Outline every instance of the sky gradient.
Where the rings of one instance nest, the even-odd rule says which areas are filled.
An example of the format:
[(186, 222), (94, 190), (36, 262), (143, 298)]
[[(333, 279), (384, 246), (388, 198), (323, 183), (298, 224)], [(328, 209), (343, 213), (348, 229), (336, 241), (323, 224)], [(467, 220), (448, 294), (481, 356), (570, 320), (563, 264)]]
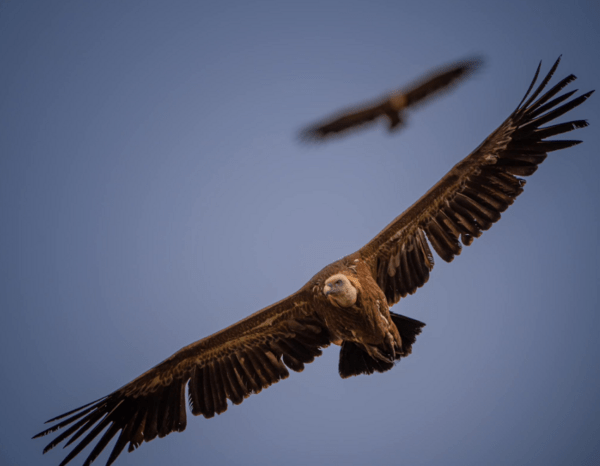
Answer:
[[(30, 441), (48, 419), (110, 393), (186, 345), (219, 330), (299, 289), (324, 266), (360, 248), (478, 145), (513, 111), (528, 87), (540, 59), (544, 74), (560, 54), (564, 57), (553, 82), (573, 72), (579, 79), (568, 87), (583, 92), (600, 87), (600, 5), (595, 1), (453, 2), (199, 2), (193, 1), (55, 2), (0, 0), (0, 330), (1, 370), (0, 465), (53, 466), (66, 455), (60, 448), (41, 455), (50, 438)], [(415, 465), (600, 464), (600, 339), (599, 246), (600, 99), (596, 94), (568, 116), (591, 124), (564, 137), (585, 143), (549, 155), (503, 218), (449, 265), (438, 258), (427, 285), (391, 309), (428, 323), (409, 356), (388, 373), (342, 379), (337, 375), (338, 347), (331, 347), (304, 370), (208, 420), (188, 414), (187, 431), (143, 444), (135, 453), (122, 453), (116, 465), (247, 465), (396, 464)], [(380, 126), (319, 145), (302, 145), (296, 136), (303, 127), (341, 108), (380, 96), (441, 65), (476, 55), (485, 57), (485, 67), (453, 91), (411, 113), (405, 130), (391, 136)], [(93, 464), (105, 464), (110, 448)]]

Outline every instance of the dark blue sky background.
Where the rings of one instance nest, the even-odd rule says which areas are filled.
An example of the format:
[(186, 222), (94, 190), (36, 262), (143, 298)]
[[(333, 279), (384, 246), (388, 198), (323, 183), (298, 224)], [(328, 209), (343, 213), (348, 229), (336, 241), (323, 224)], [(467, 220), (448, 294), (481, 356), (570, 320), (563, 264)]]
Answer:
[[(541, 58), (544, 72), (563, 53), (558, 79), (574, 72), (580, 79), (569, 87), (586, 91), (600, 86), (600, 4), (594, 1), (284, 2), (28, 1), (0, 0), (0, 374), (0, 464), (8, 466), (52, 466), (62, 461), (63, 450), (41, 455), (46, 440), (29, 440), (49, 418), (110, 393), (182, 347), (296, 291), (323, 266), (360, 248), (474, 148), (511, 113), (523, 96)], [(392, 309), (428, 323), (411, 356), (387, 373), (341, 380), (337, 373), (338, 348), (332, 348), (305, 369), (211, 420), (189, 416), (187, 430), (150, 443), (119, 458), (118, 465), (247, 465), (396, 464), (415, 465), (598, 464), (600, 460), (599, 221), (600, 101), (596, 95), (569, 116), (588, 119), (591, 126), (571, 134), (585, 143), (550, 155), (503, 218), (450, 265), (438, 258), (428, 285)], [(340, 108), (372, 98), (407, 83), (434, 67), (477, 54), (486, 57), (486, 67), (456, 90), (411, 114), (405, 131), (391, 136), (379, 127), (318, 146), (299, 145), (296, 135), (303, 126)]]

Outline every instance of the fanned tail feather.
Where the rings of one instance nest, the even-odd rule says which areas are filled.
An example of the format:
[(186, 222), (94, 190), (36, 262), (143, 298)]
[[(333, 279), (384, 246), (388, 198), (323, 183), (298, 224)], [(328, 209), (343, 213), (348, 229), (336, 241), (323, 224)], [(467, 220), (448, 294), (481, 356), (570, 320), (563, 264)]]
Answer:
[[(340, 352), (339, 369), (339, 373), (342, 378), (346, 378), (361, 374), (372, 374), (375, 372), (384, 372), (389, 370), (394, 367), (394, 363), (376, 359), (371, 356), (357, 344), (349, 341), (344, 341)], [(409, 355), (412, 351), (412, 347), (425, 324), (419, 321), (397, 314), (390, 312), (391, 317), (399, 332), (402, 340), (402, 347), (400, 352), (396, 353), (396, 361)]]

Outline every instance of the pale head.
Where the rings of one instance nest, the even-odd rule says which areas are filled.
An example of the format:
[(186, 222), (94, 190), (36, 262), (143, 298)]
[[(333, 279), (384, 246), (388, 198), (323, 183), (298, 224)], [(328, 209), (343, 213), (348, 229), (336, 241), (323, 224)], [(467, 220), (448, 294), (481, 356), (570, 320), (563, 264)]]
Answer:
[(356, 289), (346, 275), (340, 273), (333, 275), (326, 280), (323, 292), (332, 304), (342, 307), (348, 307), (354, 305), (357, 299), (357, 291)]

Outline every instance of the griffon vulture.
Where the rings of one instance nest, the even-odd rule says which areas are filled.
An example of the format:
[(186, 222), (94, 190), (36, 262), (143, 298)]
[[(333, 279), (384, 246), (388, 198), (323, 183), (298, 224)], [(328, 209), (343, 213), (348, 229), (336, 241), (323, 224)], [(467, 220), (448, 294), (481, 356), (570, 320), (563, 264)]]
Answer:
[(434, 265), (432, 249), (448, 263), (461, 252), (461, 244), (469, 245), (495, 222), (522, 191), (525, 181), (519, 177), (532, 175), (550, 152), (579, 144), (576, 140), (546, 140), (550, 137), (588, 125), (584, 119), (542, 127), (584, 102), (593, 91), (564, 103), (576, 90), (554, 97), (576, 77), (571, 74), (540, 96), (559, 64), (559, 59), (528, 100), (540, 70), (539, 66), (527, 93), (515, 111), (478, 148), (452, 168), (437, 184), (361, 249), (327, 266), (294, 294), (257, 312), (229, 327), (183, 348), (156, 366), (107, 396), (50, 420), (54, 424), (33, 438), (41, 437), (61, 429), (65, 429), (45, 447), (44, 453), (67, 439), (66, 445), (79, 441), (60, 464), (66, 465), (91, 442), (96, 442), (84, 465), (90, 465), (114, 437), (118, 436), (106, 464), (111, 465), (127, 445), (130, 452), (141, 444), (186, 428), (186, 399), (193, 414), (210, 418), (227, 410), (229, 400), (235, 404), (288, 376), (288, 368), (299, 372), (331, 343), (341, 345), (339, 371), (342, 378), (391, 370), (397, 360), (409, 355), (417, 337), (425, 323), (390, 312), (390, 307), (425, 284)]
[(378, 118), (387, 117), (389, 121), (389, 131), (398, 130), (404, 122), (403, 113), (407, 108), (415, 106), (436, 95), (448, 90), (461, 79), (468, 77), (481, 65), (481, 59), (471, 59), (442, 67), (418, 79), (405, 88), (395, 91), (376, 101), (350, 108), (340, 112), (322, 121), (303, 130), (299, 136), (304, 140), (323, 140), (332, 135), (375, 122)]

